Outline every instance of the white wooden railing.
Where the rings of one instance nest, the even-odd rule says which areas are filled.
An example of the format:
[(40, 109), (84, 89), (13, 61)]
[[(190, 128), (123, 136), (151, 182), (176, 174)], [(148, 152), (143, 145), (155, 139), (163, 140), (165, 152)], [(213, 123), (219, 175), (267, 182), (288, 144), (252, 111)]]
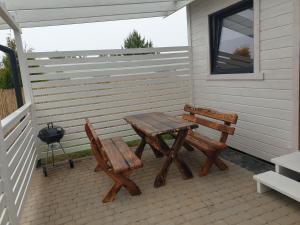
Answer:
[(35, 144), (36, 140), (35, 133), (33, 126), (31, 108), (31, 104), (27, 104), (22, 107), (1, 121), (0, 126), (0, 141), (1, 145), (0, 152), (0, 213), (1, 211), (0, 220), (0, 225), (17, 224), (19, 220), (20, 214), (32, 173), (37, 157), (37, 153)]
[(138, 138), (122, 118), (127, 115), (151, 111), (159, 111), (179, 115), (182, 111), (184, 104), (191, 102), (190, 60), (188, 47), (168, 47), (167, 48), (133, 49), (89, 51), (27, 53), (27, 62), (33, 89), (33, 98), (35, 103), (37, 123), (40, 128), (45, 126), (47, 122), (52, 122), (65, 128), (66, 134), (62, 142), (68, 152), (77, 151), (89, 148), (89, 143), (84, 130), (84, 118), (90, 118), (99, 134), (103, 137), (122, 136), (127, 140)]

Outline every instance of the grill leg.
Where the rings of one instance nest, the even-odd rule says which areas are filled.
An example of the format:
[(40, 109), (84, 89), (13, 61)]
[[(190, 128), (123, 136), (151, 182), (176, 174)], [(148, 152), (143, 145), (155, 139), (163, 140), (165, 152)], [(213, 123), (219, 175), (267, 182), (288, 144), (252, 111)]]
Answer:
[(67, 155), (63, 147), (60, 142), (58, 142), (60, 146), (60, 148), (61, 148), (66, 159), (68, 159), (70, 167), (70, 168), (74, 168), (74, 163), (72, 159)]
[(46, 162), (45, 167), (47, 168), (48, 161), (48, 157), (50, 145), (48, 145), (46, 156)]
[(54, 168), (55, 163), (54, 162), (54, 152), (53, 148), (54, 150), (53, 146), (52, 144), (51, 148), (52, 154), (52, 164)]
[(60, 147), (62, 150), (65, 156), (65, 158), (69, 159), (69, 158), (64, 149), (60, 142), (58, 142), (60, 146)]

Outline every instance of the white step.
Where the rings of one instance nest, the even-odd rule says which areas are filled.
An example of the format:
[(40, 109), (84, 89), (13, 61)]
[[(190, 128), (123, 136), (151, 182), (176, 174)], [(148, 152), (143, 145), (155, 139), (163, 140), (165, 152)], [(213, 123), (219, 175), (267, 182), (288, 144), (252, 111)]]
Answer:
[(292, 179), (286, 177), (277, 173), (272, 171), (269, 171), (258, 175), (256, 175), (252, 178), (257, 181), (257, 186), (259, 194), (266, 191), (270, 188), (275, 190), (299, 202), (300, 202), (300, 183)]
[(271, 159), (271, 162), (274, 163), (274, 164), (288, 169), (294, 171), (298, 173), (300, 173), (300, 152), (296, 152), (286, 155)]

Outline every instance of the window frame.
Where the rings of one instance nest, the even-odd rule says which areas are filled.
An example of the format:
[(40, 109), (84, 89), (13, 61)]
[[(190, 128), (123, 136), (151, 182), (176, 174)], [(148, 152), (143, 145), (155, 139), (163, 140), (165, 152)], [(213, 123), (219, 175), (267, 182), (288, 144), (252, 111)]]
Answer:
[[(260, 35), (259, 26), (259, 22), (260, 0), (243, 0), (228, 6), (209, 15), (208, 18), (209, 45), (208, 50), (209, 54), (208, 71), (209, 71), (208, 80), (264, 80), (264, 75), (260, 71), (260, 58), (259, 39), (260, 41), (259, 33)], [(212, 40), (217, 38), (216, 34), (217, 29), (221, 30), (223, 26), (221, 22), (220, 22), (223, 18), (234, 14), (250, 8), (253, 7), (254, 15), (254, 52), (253, 67), (253, 71), (249, 72), (241, 70), (240, 71), (229, 69), (227, 73), (218, 73), (215, 69), (215, 65), (218, 54), (219, 48), (214, 47), (217, 40)], [(215, 24), (219, 24), (219, 27), (215, 28)], [(220, 41), (221, 32), (219, 33), (219, 39)], [(216, 19), (220, 21), (216, 23)]]

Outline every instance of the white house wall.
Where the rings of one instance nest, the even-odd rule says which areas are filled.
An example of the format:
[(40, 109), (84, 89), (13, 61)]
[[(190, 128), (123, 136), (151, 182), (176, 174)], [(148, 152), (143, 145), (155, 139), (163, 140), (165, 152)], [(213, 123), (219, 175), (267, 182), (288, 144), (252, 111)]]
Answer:
[[(216, 108), (220, 110), (238, 113), (239, 118), (235, 135), (229, 139), (229, 145), (235, 148), (255, 156), (268, 160), (273, 157), (295, 151), (297, 143), (295, 132), (296, 116), (297, 111), (295, 101), (296, 97), (295, 72), (295, 37), (294, 8), (297, 1), (291, 0), (260, 0), (260, 39), (259, 43), (260, 51), (260, 71), (264, 73), (264, 80), (206, 80), (209, 73), (209, 50), (208, 15), (239, 1), (236, 0), (199, 0), (193, 2), (190, 6), (190, 41), (192, 46), (193, 64), (193, 93), (194, 103), (199, 106), (210, 107)], [(206, 130), (203, 132), (210, 132)]]

